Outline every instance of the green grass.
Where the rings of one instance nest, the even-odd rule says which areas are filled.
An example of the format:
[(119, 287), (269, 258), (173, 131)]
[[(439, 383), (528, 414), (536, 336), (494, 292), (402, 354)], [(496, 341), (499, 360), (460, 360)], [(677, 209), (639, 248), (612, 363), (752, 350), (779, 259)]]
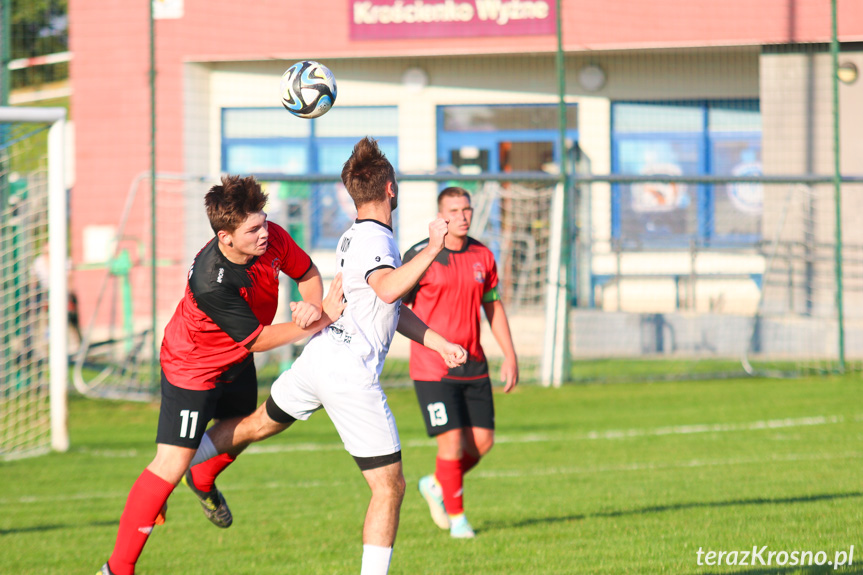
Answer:
[[(835, 572), (863, 573), (863, 509), (861, 379), (857, 376), (782, 380), (740, 380), (568, 386), (556, 390), (523, 385), (513, 395), (496, 395), (499, 445), (466, 479), (466, 511), (479, 536), (473, 541), (454, 541), (433, 525), (415, 488), (418, 478), (432, 470), (435, 448), (425, 434), (411, 388), (392, 388), (387, 391), (402, 434), (407, 491), (391, 574), (694, 574), (698, 573), (809, 574), (834, 572), (829, 567), (737, 567), (696, 565), (697, 549), (730, 551), (765, 546), (774, 551), (812, 550), (832, 554), (855, 545), (855, 564)], [(219, 479), (235, 514), (235, 525), (222, 531), (206, 522), (195, 499), (182, 488), (171, 498), (167, 524), (155, 529), (140, 561), (137, 573), (344, 574), (359, 572), (361, 526), (369, 492), (324, 412), (261, 444), (257, 453), (248, 452)], [(152, 456), (158, 406), (75, 398), (70, 403), (71, 451), (0, 464), (0, 574), (93, 574), (110, 553), (128, 488)]]

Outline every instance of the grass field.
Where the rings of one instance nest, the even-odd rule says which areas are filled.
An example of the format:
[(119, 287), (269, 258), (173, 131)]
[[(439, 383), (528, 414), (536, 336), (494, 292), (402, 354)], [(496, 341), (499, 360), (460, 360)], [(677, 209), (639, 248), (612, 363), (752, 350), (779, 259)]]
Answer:
[[(467, 478), (465, 500), (477, 539), (454, 541), (433, 525), (415, 488), (418, 478), (432, 470), (435, 449), (425, 434), (411, 388), (387, 389), (401, 431), (408, 488), (391, 574), (565, 574), (694, 573), (807, 574), (834, 572), (831, 567), (777, 565), (778, 555), (770, 565), (738, 566), (698, 564), (697, 550), (731, 552), (765, 547), (764, 562), (770, 551), (825, 551), (827, 561), (854, 545), (854, 562), (835, 573), (863, 573), (863, 479), (862, 380), (857, 376), (790, 380), (741, 380), (569, 386), (554, 390), (525, 385), (509, 396), (497, 395), (498, 445)], [(195, 499), (181, 486), (171, 499), (167, 523), (154, 531), (139, 563), (139, 574), (346, 574), (359, 572), (361, 524), (368, 499), (367, 487), (324, 412), (247, 452), (219, 481), (235, 515), (234, 527), (219, 531), (204, 518)], [(128, 488), (153, 455), (157, 405), (74, 399), (70, 402), (71, 451), (0, 464), (0, 574), (94, 574), (110, 553)]]

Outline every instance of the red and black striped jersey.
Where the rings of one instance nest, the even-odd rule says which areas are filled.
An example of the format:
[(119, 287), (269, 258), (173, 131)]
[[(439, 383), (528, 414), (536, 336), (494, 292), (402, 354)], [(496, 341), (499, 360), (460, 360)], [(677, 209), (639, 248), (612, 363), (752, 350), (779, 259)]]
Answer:
[(228, 260), (218, 248), (218, 241), (215, 237), (197, 254), (189, 271), (185, 293), (166, 328), (161, 350), (161, 366), (169, 382), (181, 388), (198, 390), (213, 389), (219, 380), (229, 380), (253, 358), (245, 346), (260, 334), (263, 327), (272, 323), (278, 306), (279, 273), (283, 272), (297, 281), (311, 269), (312, 261), (283, 228), (269, 221), (268, 226), (268, 246), (265, 253), (244, 265), (235, 264)]
[[(443, 250), (420, 279), (417, 285), (403, 300), (428, 326), (451, 342), (459, 344), (468, 351), (468, 361), (463, 365), (449, 370), (439, 354), (415, 342), (411, 342), (410, 375), (412, 380), (427, 381), (449, 380), (466, 381), (488, 376), (487, 364), (480, 340), (481, 307), (484, 295), (496, 287), (498, 282), (496, 265), (492, 251), (473, 238), (469, 238), (462, 251)], [(409, 261), (429, 243), (427, 239), (412, 247), (405, 253), (404, 262)]]

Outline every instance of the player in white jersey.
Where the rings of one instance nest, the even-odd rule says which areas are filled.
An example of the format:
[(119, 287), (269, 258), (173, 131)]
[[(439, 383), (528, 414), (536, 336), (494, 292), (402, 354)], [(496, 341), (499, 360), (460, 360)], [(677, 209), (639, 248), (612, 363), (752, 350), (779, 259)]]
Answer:
[(337, 272), (342, 274), (344, 297), (347, 303), (346, 309), (331, 330), (324, 331), (327, 337), (317, 338), (312, 348), (323, 353), (335, 351), (334, 347), (345, 345), (352, 351), (351, 356), (362, 362), (362, 370), (379, 377), (385, 357), (398, 323), (400, 302), (387, 303), (380, 299), (367, 281), (368, 276), (378, 270), (399, 268), (401, 261), (391, 228), (385, 224), (372, 219), (356, 221), (340, 238), (337, 249)]
[(328, 328), (314, 335), (292, 367), (274, 382), (269, 399), (253, 414), (241, 419), (222, 421), (210, 429), (204, 437), (192, 465), (221, 453), (239, 452), (250, 443), (270, 437), (322, 408), (326, 409), (349, 453), (354, 457), (372, 491), (363, 529), (362, 575), (382, 575), (388, 573), (405, 487), (398, 430), (378, 378), (395, 331), (438, 352), (451, 368), (466, 362), (466, 351), (428, 328), (408, 307), (401, 307), (401, 298), (409, 292), (443, 248), (448, 223), (439, 217), (429, 225), (429, 244), (409, 262), (403, 266), (392, 232), (392, 211), (397, 207), (398, 187), (393, 167), (372, 139), (363, 138), (355, 146), (342, 171), (342, 179), (357, 208), (358, 219), (340, 240), (337, 249), (337, 271), (341, 273), (346, 307), (341, 317)]
[[(401, 300), (390, 302), (380, 299), (366, 279), (376, 272), (395, 269), (402, 265), (391, 227), (375, 219), (358, 219), (341, 238), (337, 246), (338, 270), (341, 274), (346, 307), (341, 317), (329, 327), (314, 335), (290, 370), (282, 374), (272, 386), (271, 397), (277, 407), (294, 418), (306, 419), (323, 404), (338, 430), (348, 452), (356, 458), (361, 469), (367, 469), (369, 464), (392, 463), (400, 459), (399, 438), (394, 419), (388, 407), (379, 384), (379, 378), (387, 352), (400, 321)], [(363, 458), (386, 458), (380, 461), (364, 462)]]

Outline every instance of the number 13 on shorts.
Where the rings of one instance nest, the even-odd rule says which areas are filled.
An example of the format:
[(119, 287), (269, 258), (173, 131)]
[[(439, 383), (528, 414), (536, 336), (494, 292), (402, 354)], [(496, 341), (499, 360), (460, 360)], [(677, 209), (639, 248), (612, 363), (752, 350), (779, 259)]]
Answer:
[(429, 415), (430, 425), (434, 427), (446, 425), (448, 421), (445, 404), (441, 402), (436, 402), (427, 404), (427, 408)]

